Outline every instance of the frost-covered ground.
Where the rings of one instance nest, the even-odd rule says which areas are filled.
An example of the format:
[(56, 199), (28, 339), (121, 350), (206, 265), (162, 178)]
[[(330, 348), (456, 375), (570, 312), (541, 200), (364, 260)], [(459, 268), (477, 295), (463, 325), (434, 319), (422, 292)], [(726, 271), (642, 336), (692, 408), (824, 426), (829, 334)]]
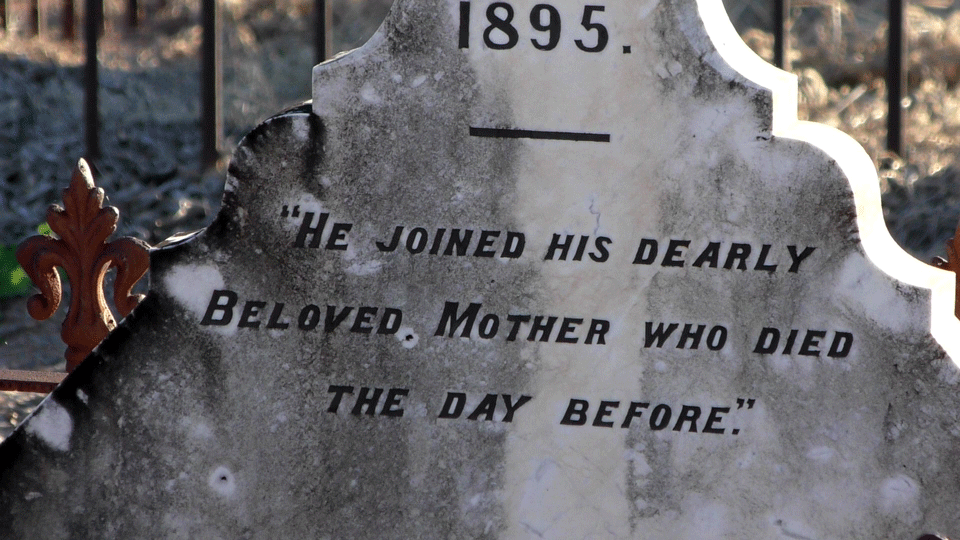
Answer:
[[(908, 12), (911, 59), (907, 156), (901, 157), (884, 152), (886, 91), (882, 76), (886, 53), (885, 0), (859, 0), (855, 2), (825, 2), (824, 7), (793, 10), (793, 65), (801, 80), (800, 117), (833, 125), (857, 138), (879, 166), (887, 221), (895, 238), (914, 255), (925, 260), (944, 252), (943, 243), (953, 234), (960, 214), (960, 170), (957, 160), (960, 138), (960, 16), (951, 3), (913, 2)], [(199, 2), (182, 0), (140, 1), (149, 17), (136, 34), (124, 31), (121, 0), (106, 0), (107, 26), (101, 56), (102, 159), (95, 164), (100, 171), (97, 180), (121, 212), (120, 233), (155, 243), (174, 232), (197, 229), (209, 222), (218, 207), (223, 178), (222, 170), (199, 173), (198, 90)], [(36, 230), (49, 204), (60, 200), (60, 192), (82, 150), (82, 42), (66, 43), (57, 39), (59, 13), (52, 10), (44, 20), (42, 38), (22, 38), (25, 1), (8, 0), (12, 31), (0, 37), (0, 246), (14, 246)], [(310, 71), (313, 61), (309, 0), (224, 0), (224, 113), (227, 150), (263, 118), (310, 97)], [(58, 339), (60, 313), (51, 321), (35, 322), (25, 314), (24, 298), (0, 299), (0, 367), (62, 369), (63, 346)], [(335, 0), (334, 5), (334, 51), (356, 47), (374, 31), (388, 9), (390, 0)], [(764, 58), (772, 59), (772, 36), (767, 32), (771, 2), (763, 0), (724, 0), (746, 42)], [(40, 399), (34, 394), (0, 394), (0, 437), (6, 434)]]

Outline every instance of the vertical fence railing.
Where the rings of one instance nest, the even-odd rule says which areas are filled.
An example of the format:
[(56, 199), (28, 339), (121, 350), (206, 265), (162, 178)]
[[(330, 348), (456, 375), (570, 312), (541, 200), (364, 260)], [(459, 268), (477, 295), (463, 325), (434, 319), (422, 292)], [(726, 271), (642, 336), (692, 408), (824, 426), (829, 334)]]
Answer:
[[(888, 17), (889, 25), (886, 79), (888, 101), (887, 106), (887, 133), (886, 146), (888, 150), (904, 157), (906, 149), (905, 137), (906, 125), (906, 113), (903, 100), (907, 95), (907, 42), (905, 34), (905, 0), (888, 0)], [(788, 23), (790, 4), (789, 0), (773, 0), (774, 64), (781, 69), (790, 70)]]
[(135, 30), (139, 25), (139, 8), (137, 0), (128, 0), (126, 12), (126, 23), (128, 30)]
[(788, 28), (787, 21), (789, 14), (789, 0), (774, 0), (774, 22), (773, 26), (774, 42), (773, 48), (774, 60), (774, 64), (778, 67), (785, 70), (790, 70), (789, 59), (788, 55), (789, 43)]
[(332, 0), (314, 0), (313, 13), (314, 35), (314, 56), (315, 64), (318, 64), (326, 60), (332, 52), (332, 33), (331, 29), (332, 13)]
[(889, 0), (889, 31), (887, 76), (886, 80), (888, 93), (887, 138), (887, 149), (903, 157), (905, 149), (905, 111), (903, 102), (907, 92), (907, 72), (905, 68), (907, 57), (907, 42), (904, 35), (905, 23), (905, 9), (904, 0)]
[(99, 133), (98, 80), (98, 39), (103, 20), (102, 0), (86, 0), (84, 18), (85, 57), (84, 74), (84, 130), (86, 149), (86, 158), (91, 161), (97, 160), (100, 156)]
[[(222, 141), (222, 79), (220, 14), (216, 0), (202, 0), (201, 17), (202, 34), (201, 55), (201, 168), (205, 169), (215, 164), (219, 160)], [(888, 98), (887, 135), (886, 145), (889, 150), (901, 156), (906, 152), (905, 136), (906, 116), (904, 101), (907, 94), (907, 42), (905, 38), (905, 0), (888, 0), (889, 33), (886, 81)], [(97, 37), (103, 33), (104, 23), (102, 0), (85, 0), (85, 25), (86, 59), (84, 68), (86, 157), (94, 161), (100, 154), (98, 135), (99, 122), (97, 100)], [(317, 64), (328, 59), (332, 51), (332, 0), (314, 0), (312, 21), (314, 25), (314, 59)], [(774, 64), (783, 69), (790, 70), (789, 35), (790, 0), (773, 0)], [(74, 0), (62, 0), (62, 37), (70, 41), (76, 37)], [(41, 23), (39, 0), (29, 0), (24, 33), (32, 36), (39, 34)], [(139, 0), (127, 0), (127, 28), (134, 29), (139, 26)], [(7, 0), (0, 0), (0, 31), (7, 31), (10, 20)], [(161, 7), (167, 2), (160, 0)]]
[(39, 36), (39, 31), (40, 16), (39, 11), (39, 0), (29, 0), (28, 9), (26, 20), (26, 34), (30, 36)]
[[(217, 0), (202, 0), (201, 9), (201, 117), (202, 141), (201, 166), (205, 168), (216, 163), (219, 158), (222, 123), (222, 80), (221, 21)], [(83, 73), (84, 99), (84, 121), (85, 155), (91, 161), (100, 157), (98, 90), (98, 41), (104, 27), (103, 0), (84, 0), (84, 36), (85, 58)], [(40, 372), (14, 372), (0, 369), (0, 391), (49, 392), (62, 380), (63, 374)], [(331, 0), (316, 0), (313, 21), (316, 26), (314, 39), (315, 57), (319, 62), (325, 60), (331, 53)], [(73, 39), (75, 14), (73, 0), (63, 0), (63, 38)], [(127, 26), (134, 29), (137, 24), (137, 0), (128, 0)], [(6, 31), (7, 15), (7, 0), (0, 0), (0, 30)], [(159, 0), (161, 7), (167, 0)]]
[(219, 159), (222, 139), (222, 60), (221, 37), (221, 19), (217, 0), (202, 0), (201, 9), (201, 55), (200, 70), (201, 92), (201, 153), (200, 160), (201, 170), (206, 170), (216, 165)]
[(71, 41), (76, 39), (76, 35), (75, 22), (76, 16), (74, 0), (63, 0), (62, 5), (62, 13), (61, 26), (62, 38), (65, 40)]

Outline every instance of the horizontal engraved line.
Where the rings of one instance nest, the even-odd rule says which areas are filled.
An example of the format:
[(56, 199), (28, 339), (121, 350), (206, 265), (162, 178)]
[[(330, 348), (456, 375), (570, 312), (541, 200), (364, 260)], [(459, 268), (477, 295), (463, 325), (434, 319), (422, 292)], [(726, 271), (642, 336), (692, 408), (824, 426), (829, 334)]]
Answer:
[(610, 135), (603, 133), (591, 133), (575, 132), (528, 130), (524, 129), (496, 128), (484, 128), (471, 126), (469, 132), (470, 136), (494, 138), (505, 138), (514, 139), (523, 138), (549, 140), (556, 140), (586, 142), (610, 142)]

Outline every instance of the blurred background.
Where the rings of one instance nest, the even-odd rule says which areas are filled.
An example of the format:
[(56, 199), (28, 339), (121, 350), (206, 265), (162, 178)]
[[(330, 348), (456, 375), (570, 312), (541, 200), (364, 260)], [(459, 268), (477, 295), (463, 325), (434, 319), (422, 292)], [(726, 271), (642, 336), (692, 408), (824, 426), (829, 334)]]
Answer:
[[(313, 0), (221, 0), (223, 157), (214, 167), (201, 166), (200, 97), (201, 0), (139, 0), (135, 27), (130, 21), (129, 0), (104, 0), (103, 34), (99, 41), (99, 158), (95, 160), (96, 181), (121, 213), (118, 235), (133, 236), (154, 244), (176, 232), (194, 230), (210, 223), (220, 204), (226, 159), (241, 137), (265, 118), (311, 97), (310, 80), (314, 57)], [(906, 77), (904, 146), (899, 154), (886, 150), (888, 6), (887, 0), (792, 0), (786, 19), (789, 67), (800, 79), (799, 117), (838, 127), (860, 141), (878, 167), (885, 214), (892, 235), (907, 251), (926, 262), (942, 254), (960, 219), (960, 13), (953, 0), (912, 1), (905, 7)], [(71, 17), (66, 0), (0, 0), (5, 8), (0, 37), (0, 368), (63, 370), (63, 346), (58, 337), (64, 310), (46, 322), (33, 321), (26, 313), (25, 299), (32, 289), (13, 257), (17, 244), (43, 227), (47, 206), (58, 202), (79, 157), (85, 156), (83, 2), (78, 0)], [(330, 0), (331, 54), (360, 46), (377, 28), (389, 9), (390, 0)], [(774, 61), (774, 0), (723, 0), (729, 15), (746, 43), (763, 58)], [(5, 436), (43, 397), (36, 394), (0, 393), (0, 437)], [(73, 38), (67, 28), (74, 21)]]

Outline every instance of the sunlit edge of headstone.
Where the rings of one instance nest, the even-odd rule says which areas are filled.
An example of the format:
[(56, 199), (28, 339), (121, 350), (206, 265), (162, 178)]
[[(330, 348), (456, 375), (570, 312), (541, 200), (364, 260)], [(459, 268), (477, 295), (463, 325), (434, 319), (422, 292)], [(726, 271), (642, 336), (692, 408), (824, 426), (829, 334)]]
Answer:
[(737, 34), (721, 2), (713, 0), (697, 0), (699, 11), (707, 33), (719, 55), (728, 66), (750, 81), (772, 92), (773, 110), (773, 135), (802, 142), (819, 149), (836, 162), (850, 184), (854, 195), (861, 242), (869, 260), (883, 272), (901, 282), (931, 291), (931, 333), (955, 363), (960, 367), (960, 322), (954, 314), (954, 305), (956, 281), (953, 273), (936, 268), (912, 257), (893, 240), (883, 218), (878, 173), (868, 154), (858, 142), (844, 132), (823, 124), (797, 120), (797, 76), (769, 64), (750, 49)]
[(697, 0), (697, 7), (707, 35), (720, 58), (736, 73), (758, 86), (767, 90), (772, 94), (773, 115), (772, 130), (774, 135), (780, 135), (798, 122), (797, 118), (798, 96), (798, 77), (792, 73), (781, 70), (768, 63), (747, 46), (735, 29), (722, 2), (718, 0)]
[(330, 88), (321, 84), (324, 76), (332, 69), (362, 62), (367, 55), (386, 41), (389, 23), (399, 9), (399, 5), (405, 2), (401, 0), (394, 0), (384, 20), (370, 38), (357, 48), (340, 52), (321, 63), (317, 64), (312, 68), (311, 85), (312, 112), (321, 117), (326, 111), (319, 109), (325, 101), (330, 99)]

